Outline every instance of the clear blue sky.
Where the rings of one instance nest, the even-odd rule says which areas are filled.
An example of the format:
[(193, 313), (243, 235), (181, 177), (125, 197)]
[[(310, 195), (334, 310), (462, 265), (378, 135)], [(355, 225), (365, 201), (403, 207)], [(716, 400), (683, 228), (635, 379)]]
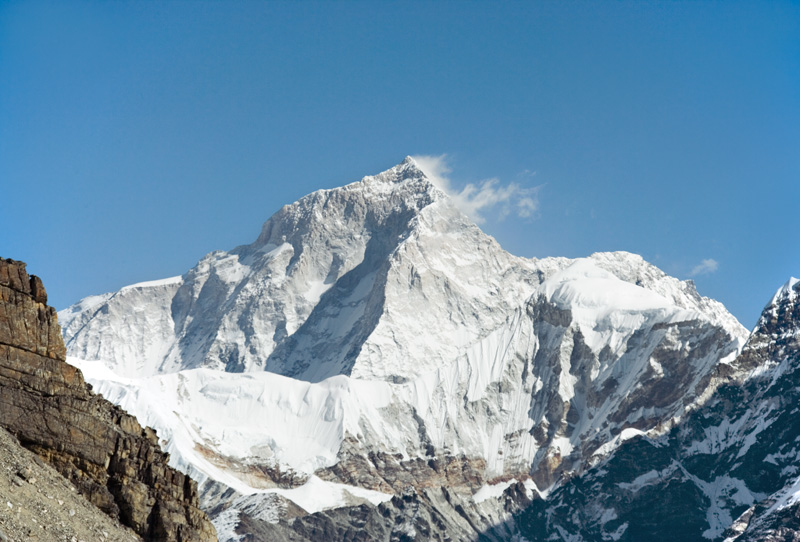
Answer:
[(719, 299), (749, 328), (774, 291), (791, 275), (800, 276), (800, 8), (797, 2), (238, 2), (1, 2), (0, 20), (0, 255), (23, 260), (46, 282), (52, 304), (61, 309), (87, 295), (114, 290), (126, 284), (181, 274), (207, 252), (252, 242), (271, 213), (313, 190), (344, 184), (392, 166), (408, 155), (447, 155), (453, 187), (492, 178), (535, 191), (539, 209), (533, 217), (504, 216), (501, 207), (485, 210), (483, 228), (512, 253), (527, 256), (584, 256), (596, 251), (635, 251), (677, 278), (694, 278), (701, 293)]

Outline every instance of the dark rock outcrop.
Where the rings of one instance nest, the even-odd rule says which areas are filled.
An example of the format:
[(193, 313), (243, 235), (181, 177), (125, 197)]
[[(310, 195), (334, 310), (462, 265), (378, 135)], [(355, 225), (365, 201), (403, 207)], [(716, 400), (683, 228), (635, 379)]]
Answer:
[[(287, 515), (285, 521), (271, 522), (259, 517), (260, 505), (272, 503), (253, 503), (242, 507), (240, 502), (234, 502), (238, 515), (236, 532), (245, 542), (306, 542), (329, 541), (368, 542), (410, 542), (417, 541), (446, 542), (479, 540), (477, 533), (487, 526), (497, 523), (497, 517), (484, 515), (479, 507), (473, 502), (470, 494), (444, 487), (432, 487), (419, 490), (410, 487), (377, 506), (365, 503), (319, 511), (311, 514)], [(481, 538), (481, 542), (498, 542), (512, 539), (513, 533), (500, 527), (492, 535)]]
[(168, 455), (159, 448), (156, 434), (152, 429), (141, 427), (135, 418), (90, 390), (79, 370), (66, 363), (66, 353), (55, 310), (46, 305), (46, 292), (40, 278), (27, 274), (24, 263), (0, 258), (0, 424), (17, 437), (25, 447), (35, 452), (74, 484), (87, 499), (110, 516), (130, 527), (147, 541), (216, 541), (215, 531), (206, 514), (199, 509), (196, 482), (167, 465)]

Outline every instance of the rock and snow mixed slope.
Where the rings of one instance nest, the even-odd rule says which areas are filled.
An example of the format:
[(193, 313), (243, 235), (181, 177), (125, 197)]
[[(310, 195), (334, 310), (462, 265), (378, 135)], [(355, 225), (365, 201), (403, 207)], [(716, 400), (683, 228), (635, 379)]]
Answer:
[[(209, 505), (219, 505), (218, 521), (246, 523), (254, 532), (279, 519), (298, 528), (309, 523), (292, 517), (345, 506), (379, 510), (411, 533), (450, 531), (466, 538), (507, 518), (512, 507), (493, 495), (513, 487), (523, 501), (552, 490), (563, 475), (573, 476), (604, 457), (634, 433), (663, 432), (739, 370), (731, 365), (746, 337), (745, 329), (718, 303), (699, 296), (691, 283), (677, 281), (631, 253), (604, 253), (581, 259), (523, 259), (508, 254), (470, 222), (410, 159), (387, 171), (340, 188), (315, 192), (270, 217), (256, 241), (228, 252), (212, 252), (182, 277), (130, 286), (111, 294), (87, 298), (59, 314), (70, 355), (100, 392), (157, 428), (175, 464), (206, 482)], [(414, 501), (417, 520), (403, 516)], [(224, 510), (226, 500), (238, 506)]]
[(640, 434), (628, 440), (594, 468), (557, 489), (548, 500), (537, 503), (516, 519), (525, 537), (532, 541), (556, 538), (574, 540), (663, 540), (666, 535), (675, 540), (766, 541), (797, 540), (800, 535), (800, 417), (800, 282), (792, 278), (768, 304), (740, 356), (731, 364), (738, 377), (719, 387), (709, 400), (668, 433), (652, 439)]

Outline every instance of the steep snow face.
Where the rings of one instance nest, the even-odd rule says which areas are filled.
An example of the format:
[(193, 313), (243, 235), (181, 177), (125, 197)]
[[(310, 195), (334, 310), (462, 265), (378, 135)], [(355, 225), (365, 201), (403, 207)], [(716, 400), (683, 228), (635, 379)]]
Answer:
[(532, 262), (509, 255), (458, 211), (449, 199), (429, 181), (410, 158), (386, 172), (340, 188), (315, 192), (284, 208), (267, 221), (254, 244), (209, 254), (179, 280), (127, 288), (115, 294), (88, 299), (60, 313), (69, 352), (79, 358), (112, 360), (114, 371), (129, 378), (201, 367), (237, 372), (264, 370), (315, 382), (340, 373), (371, 379), (408, 379), (446, 362), (501, 323), (508, 312), (521, 305), (541, 279)]
[(79, 351), (91, 359), (105, 359), (112, 370), (124, 375), (151, 374), (156, 371), (157, 360), (162, 360), (168, 355), (174, 339), (174, 324), (170, 308), (176, 293), (184, 282), (179, 276), (174, 279), (158, 283), (142, 283), (128, 286), (115, 293), (93, 296), (83, 299), (79, 303), (59, 312), (59, 318), (65, 337), (65, 342), (70, 341), (72, 350)]

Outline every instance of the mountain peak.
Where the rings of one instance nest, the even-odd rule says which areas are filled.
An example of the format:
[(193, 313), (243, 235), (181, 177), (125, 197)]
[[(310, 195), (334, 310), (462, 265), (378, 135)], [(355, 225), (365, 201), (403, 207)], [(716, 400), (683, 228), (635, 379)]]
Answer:
[(253, 248), (269, 245), (279, 246), (286, 241), (298, 248), (299, 237), (307, 238), (309, 234), (321, 227), (329, 238), (334, 228), (341, 236), (350, 237), (355, 234), (372, 235), (378, 229), (385, 229), (390, 224), (389, 230), (395, 230), (398, 235), (407, 229), (409, 222), (426, 207), (437, 201), (446, 200), (446, 195), (429, 180), (410, 155), (401, 163), (376, 175), (366, 176), (358, 181), (336, 188), (317, 190), (282, 208), (264, 223), (261, 233)]
[(385, 183), (394, 184), (403, 183), (407, 181), (419, 182), (423, 185), (434, 186), (428, 177), (411, 156), (407, 156), (403, 161), (389, 169), (375, 175), (367, 176), (363, 177), (360, 182), (365, 184), (376, 183)]
[(776, 292), (769, 304), (766, 306), (769, 307), (790, 301), (799, 295), (800, 285), (800, 279), (791, 276), (788, 281), (780, 288)]
[[(432, 182), (411, 156), (389, 169), (338, 188), (319, 190), (281, 208), (264, 225), (256, 242), (225, 252), (211, 253), (178, 281), (160, 286), (158, 303), (136, 298), (137, 292), (125, 289), (112, 304), (143, 303), (172, 322), (157, 334), (145, 331), (139, 348), (130, 352), (121, 336), (117, 344), (83, 328), (96, 312), (63, 313), (72, 352), (86, 359), (110, 359), (124, 376), (171, 372), (192, 367), (209, 367), (234, 372), (265, 370), (313, 382), (344, 373), (362, 379), (392, 380), (413, 378), (457, 359), (519, 310), (547, 276), (571, 264), (566, 260), (532, 261), (510, 255), (480, 229)], [(743, 330), (723, 308), (700, 298), (694, 290), (645, 263), (642, 257), (627, 253), (594, 254), (590, 280), (598, 273), (654, 291), (659, 303), (703, 313), (737, 337)], [(93, 327), (111, 326), (100, 311)], [(640, 300), (647, 293), (637, 290), (633, 297)], [(596, 298), (581, 294), (584, 301)]]
[[(284, 483), (284, 473), (297, 472), (305, 479), (348, 484), (385, 493), (450, 486), (458, 488), (452, 505), (475, 514), (492, 513), (486, 492), (499, 495), (497, 480), (510, 480), (525, 499), (550, 491), (562, 477), (577, 473), (635, 434), (661, 431), (705, 398), (717, 383), (716, 366), (737, 356), (745, 331), (720, 304), (700, 297), (692, 285), (668, 276), (636, 255), (622, 252), (597, 254), (576, 261), (564, 258), (528, 259), (511, 256), (469, 219), (439, 187), (447, 185), (425, 159), (408, 158), (386, 171), (337, 188), (317, 191), (279, 210), (265, 225), (256, 243), (210, 254), (179, 279), (126, 289), (64, 311), (61, 319), (70, 355), (85, 360), (103, 360), (105, 369), (167, 395), (150, 409), (180, 462), (245, 495)], [(121, 398), (138, 384), (102, 390)], [(450, 529), (454, 539), (474, 538)], [(210, 486), (209, 499), (225, 494)], [(136, 396), (150, 402), (151, 393)]]
[(798, 331), (797, 321), (800, 320), (800, 280), (792, 276), (784, 285), (777, 290), (770, 302), (765, 307), (754, 330), (754, 334), (759, 332), (766, 333), (773, 337), (780, 335), (796, 335)]
[(796, 351), (800, 346), (800, 280), (792, 277), (777, 291), (770, 302), (766, 305), (743, 350), (736, 362), (743, 370), (750, 371), (766, 367), (786, 357), (786, 352)]
[[(159, 314), (168, 305), (171, 322), (162, 335), (142, 337), (142, 349), (126, 354), (87, 338), (82, 357), (115, 360), (115, 369), (127, 376), (204, 366), (233, 372), (266, 370), (315, 382), (342, 373), (370, 379), (409, 378), (456, 357), (469, 344), (503, 322), (509, 312), (522, 305), (539, 279), (533, 265), (510, 255), (466, 217), (424, 174), (413, 158), (409, 157), (388, 170), (336, 188), (319, 190), (285, 206), (265, 222), (255, 243), (209, 254), (179, 280), (161, 287), (159, 302), (140, 300)], [(64, 313), (65, 326), (75, 331), (81, 326)], [(112, 303), (124, 305), (123, 298), (138, 295), (130, 288)], [(416, 306), (413, 319), (403, 316), (411, 305)]]

